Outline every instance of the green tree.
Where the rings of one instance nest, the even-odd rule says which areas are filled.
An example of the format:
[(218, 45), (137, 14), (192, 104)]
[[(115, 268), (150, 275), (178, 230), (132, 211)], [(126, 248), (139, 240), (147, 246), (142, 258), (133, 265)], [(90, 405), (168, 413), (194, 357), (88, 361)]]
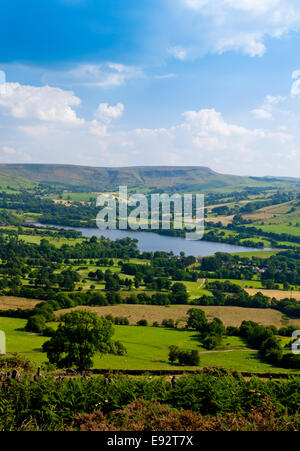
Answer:
[(208, 324), (205, 313), (203, 310), (194, 308), (188, 310), (188, 314), (187, 327), (189, 329), (195, 330), (200, 332), (203, 333), (207, 330)]
[(112, 326), (112, 322), (103, 317), (99, 318), (97, 314), (93, 312), (81, 310), (77, 310), (65, 315), (63, 319), (64, 324), (60, 324), (54, 336), (43, 345), (43, 351), (46, 352), (50, 363), (55, 364), (60, 368), (68, 368), (75, 366), (80, 370), (89, 369), (93, 364), (93, 357), (97, 351), (105, 353), (112, 351), (113, 345), (112, 338), (114, 331)]
[(219, 318), (214, 318), (212, 322), (210, 324), (209, 322), (208, 330), (209, 328), (209, 333), (215, 335), (222, 337), (225, 334), (226, 330), (226, 329), (222, 322)]
[(172, 345), (169, 348), (169, 354), (168, 356), (169, 362), (174, 363), (178, 358), (179, 354), (179, 350), (178, 346)]
[(106, 280), (105, 290), (110, 291), (119, 291), (120, 289), (120, 287), (119, 280), (113, 277), (108, 277)]
[(266, 339), (262, 344), (259, 351), (259, 355), (265, 360), (270, 363), (277, 364), (279, 363), (283, 355), (283, 351), (280, 344), (278, 340), (273, 336)]
[(202, 343), (204, 348), (211, 350), (215, 348), (219, 345), (220, 345), (222, 337), (219, 335), (207, 334), (203, 340)]
[(26, 329), (36, 333), (41, 333), (46, 327), (46, 321), (44, 316), (39, 314), (35, 314), (29, 318), (26, 325)]

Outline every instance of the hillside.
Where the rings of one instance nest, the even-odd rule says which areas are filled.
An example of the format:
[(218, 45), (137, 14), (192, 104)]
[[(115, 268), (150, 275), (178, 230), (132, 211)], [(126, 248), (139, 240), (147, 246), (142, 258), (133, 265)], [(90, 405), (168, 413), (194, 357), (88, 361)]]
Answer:
[(131, 188), (148, 189), (167, 189), (171, 190), (176, 188), (184, 191), (200, 189), (205, 190), (215, 189), (228, 187), (255, 186), (263, 186), (280, 183), (281, 180), (269, 178), (263, 179), (220, 174), (206, 167), (183, 167), (159, 166), (137, 167), (113, 168), (103, 168), (68, 165), (28, 164), (0, 164), (0, 176), (26, 180), (31, 183), (44, 183), (57, 185), (68, 188), (73, 187), (84, 189), (89, 191), (110, 190), (117, 188), (120, 185), (126, 185)]

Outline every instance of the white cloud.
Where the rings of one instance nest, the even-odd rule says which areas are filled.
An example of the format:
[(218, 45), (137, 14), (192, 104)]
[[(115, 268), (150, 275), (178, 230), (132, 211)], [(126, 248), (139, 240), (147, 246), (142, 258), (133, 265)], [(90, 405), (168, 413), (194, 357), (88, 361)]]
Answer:
[(265, 13), (277, 7), (282, 2), (279, 0), (217, 0), (184, 0), (184, 3), (190, 8), (196, 10), (201, 10), (206, 7), (212, 7), (222, 9), (230, 8), (234, 10), (237, 10), (249, 12), (256, 13), (256, 14)]
[(264, 102), (261, 107), (257, 109), (253, 109), (251, 112), (254, 117), (258, 119), (265, 119), (269, 120), (274, 118), (273, 117), (274, 108), (279, 104), (286, 100), (286, 97), (282, 96), (273, 96), (267, 95), (264, 101)]
[[(142, 165), (193, 165), (208, 166), (221, 172), (256, 175), (263, 175), (267, 173), (282, 175), (287, 167), (286, 175), (291, 174), (291, 166), (294, 172), (300, 171), (300, 161), (298, 157), (296, 139), (300, 137), (299, 127), (300, 113), (290, 114), (300, 106), (296, 96), (266, 96), (262, 104), (251, 113), (256, 117), (274, 120), (266, 123), (273, 129), (250, 127), (236, 120), (227, 120), (219, 111), (204, 108), (183, 112), (182, 118), (179, 122), (168, 127), (138, 128), (126, 131), (120, 131), (112, 126), (114, 120), (121, 118), (124, 113), (124, 105), (120, 102), (114, 105), (104, 102), (100, 103), (93, 119), (80, 122), (78, 127), (73, 127), (74, 121), (66, 120), (64, 114), (68, 108), (72, 109), (74, 98), (77, 105), (80, 101), (72, 92), (46, 87), (42, 88), (24, 87), (17, 84), (8, 97), (0, 97), (0, 106), (11, 113), (12, 118), (3, 116), (9, 127), (1, 126), (1, 160), (8, 162), (27, 162), (30, 158), (35, 162), (86, 164), (101, 166)], [(293, 82), (297, 81), (298, 74), (296, 70), (293, 76)], [(13, 132), (14, 142), (10, 141)], [(52, 108), (56, 108), (53, 115)], [(290, 157), (284, 159), (285, 154)], [(39, 115), (42, 110), (44, 115)]]
[(54, 88), (47, 86), (39, 87), (22, 85), (18, 83), (6, 83), (4, 94), (0, 96), (0, 106), (7, 109), (13, 117), (20, 119), (35, 119), (40, 121), (64, 123), (76, 125), (84, 123), (83, 119), (78, 118), (75, 111), (72, 107), (80, 105), (81, 100), (70, 91), (64, 91), (58, 88)]
[[(178, 15), (180, 22), (178, 29), (184, 29), (183, 42), (187, 43), (186, 36), (189, 40), (189, 50), (187, 54), (190, 58), (197, 58), (208, 52), (222, 53), (228, 51), (239, 51), (252, 57), (261, 56), (266, 52), (266, 38), (279, 38), (290, 32), (300, 31), (300, 0), (177, 0), (177, 3), (173, 0), (169, 7), (178, 8), (179, 3), (189, 14), (184, 18)], [(176, 44), (180, 49), (181, 43), (179, 37)], [(185, 28), (180, 24), (186, 20)]]
[(168, 73), (170, 74), (156, 75), (154, 77), (155, 79), (162, 80), (174, 78), (176, 78), (176, 74), (172, 73)]
[[(130, 155), (126, 155), (127, 164), (147, 164), (206, 165), (221, 172), (252, 173), (256, 166), (255, 174), (257, 174), (257, 166), (261, 172), (266, 169), (266, 165), (270, 160), (264, 161), (266, 151), (277, 148), (283, 144), (288, 145), (294, 138), (284, 131), (276, 132), (260, 129), (251, 129), (240, 125), (227, 122), (219, 111), (212, 109), (202, 109), (198, 111), (187, 111), (183, 113), (184, 120), (179, 124), (167, 128), (149, 129), (137, 129), (127, 133), (127, 137), (132, 143), (130, 151)], [(135, 162), (131, 161), (134, 156)], [(234, 171), (234, 167), (239, 169)]]
[(89, 127), (89, 133), (93, 134), (92, 135), (104, 137), (104, 136), (108, 136), (107, 127), (106, 125), (100, 123), (96, 120), (92, 120)]
[(18, 127), (18, 130), (27, 135), (34, 137), (45, 136), (52, 132), (53, 130), (56, 134), (57, 133), (57, 129), (50, 127), (48, 124), (47, 126), (43, 125), (22, 125)]
[[(272, 131), (259, 128), (249, 128), (233, 122), (227, 121), (221, 113), (213, 109), (188, 110), (182, 114), (182, 121), (167, 128), (138, 128), (127, 131), (108, 130), (109, 123), (100, 120), (86, 121), (83, 126), (70, 129), (54, 126), (44, 129), (37, 125), (18, 127), (20, 143), (25, 146), (33, 161), (63, 163), (67, 161), (77, 164), (87, 164), (99, 166), (158, 165), (194, 165), (207, 166), (224, 173), (231, 173), (256, 175), (270, 173), (278, 161), (282, 161), (282, 168), (291, 161), (279, 155), (285, 153), (292, 158), (296, 146), (293, 138), (288, 129), (283, 128)], [(108, 105), (102, 110), (107, 112), (109, 120), (119, 115), (121, 109), (114, 110)], [(26, 158), (21, 155), (5, 154), (13, 161), (20, 162)], [(293, 163), (295, 170), (299, 167), (297, 157)], [(273, 174), (277, 175), (274, 168)]]
[(176, 59), (181, 60), (179, 61), (184, 61), (187, 57), (187, 51), (185, 48), (177, 46), (173, 47), (170, 47), (169, 49), (169, 53)]
[(272, 113), (262, 108), (258, 109), (253, 109), (252, 112), (253, 116), (258, 119), (272, 119)]
[(291, 90), (291, 96), (300, 96), (300, 70), (297, 70), (292, 73), (292, 79), (295, 80), (292, 85)]
[(240, 33), (233, 36), (221, 38), (216, 42), (215, 47), (216, 52), (220, 54), (230, 50), (241, 51), (247, 54), (252, 57), (257, 56), (261, 56), (265, 53), (266, 49), (265, 45), (261, 42), (262, 40), (262, 35), (259, 33)]
[(3, 145), (0, 149), (0, 153), (1, 161), (4, 163), (12, 163), (16, 161), (18, 162), (20, 159), (24, 162), (30, 162), (31, 160), (31, 156), (26, 153), (22, 150), (18, 150), (10, 145)]
[(212, 133), (221, 136), (225, 137), (229, 137), (235, 134), (242, 135), (253, 133), (262, 133), (257, 130), (251, 131), (243, 127), (226, 123), (223, 118), (221, 113), (216, 111), (213, 109), (204, 109), (197, 111), (187, 111), (183, 113), (184, 118), (186, 119), (186, 123), (183, 125), (189, 125), (198, 135), (207, 136)]
[(100, 103), (96, 112), (95, 115), (96, 118), (101, 120), (105, 122), (105, 123), (109, 123), (113, 120), (122, 117), (124, 110), (124, 106), (122, 103), (118, 103), (114, 106), (111, 106), (107, 103)]
[(111, 88), (124, 85), (129, 80), (143, 76), (143, 72), (140, 68), (133, 66), (129, 66), (117, 63), (109, 62), (108, 63), (96, 64), (85, 63), (78, 65), (71, 69), (63, 71), (49, 71), (44, 74), (43, 79), (45, 83), (58, 83), (70, 85), (79, 85), (103, 88)]
[(10, 155), (14, 155), (18, 153), (13, 147), (7, 146), (3, 146), (2, 149), (3, 152)]

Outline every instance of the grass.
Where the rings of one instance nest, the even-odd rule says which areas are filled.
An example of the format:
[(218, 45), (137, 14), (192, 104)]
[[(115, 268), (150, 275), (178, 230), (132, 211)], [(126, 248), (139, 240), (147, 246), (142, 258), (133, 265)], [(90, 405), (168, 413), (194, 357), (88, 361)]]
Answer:
[(0, 299), (0, 310), (19, 309), (17, 308), (24, 309), (32, 309), (41, 301), (32, 299), (13, 297), (15, 296), (1, 296)]
[(45, 337), (41, 337), (41, 336), (24, 331), (25, 326), (27, 321), (22, 319), (8, 318), (0, 317), (0, 330), (4, 331), (6, 335), (6, 349), (7, 353), (18, 353), (35, 362), (39, 364), (43, 362), (47, 361), (46, 355), (41, 352), (41, 346), (45, 341)]
[(249, 258), (253, 257), (262, 258), (269, 258), (274, 255), (281, 251), (275, 250), (273, 251), (254, 251), (244, 252), (234, 253), (231, 255), (236, 255), (242, 258), (245, 257)]
[(249, 288), (253, 287), (254, 288), (262, 288), (262, 284), (261, 281), (257, 280), (245, 280), (227, 279), (207, 279), (207, 283), (218, 281), (216, 282), (224, 282), (228, 281), (233, 284), (237, 285), (243, 288), (247, 287)]
[[(260, 229), (264, 232), (273, 232), (278, 234), (282, 233), (286, 233), (295, 236), (300, 236), (300, 210), (298, 204), (294, 202), (290, 202), (272, 206), (258, 211), (252, 215), (244, 215), (245, 218), (249, 217), (257, 221), (256, 223), (248, 225), (250, 227), (256, 227)], [(294, 211), (290, 210), (293, 206)]]
[[(296, 236), (300, 236), (300, 227), (296, 226), (297, 225), (279, 224), (273, 224), (269, 225), (259, 225), (258, 227), (264, 231), (265, 232), (273, 232), (279, 234), (284, 233)], [(300, 217), (299, 220), (300, 222)]]
[(76, 245), (76, 244), (81, 242), (85, 239), (81, 238), (72, 239), (74, 238), (55, 237), (48, 236), (32, 235), (19, 235), (19, 239), (20, 239), (27, 243), (40, 244), (41, 240), (45, 239), (57, 247), (60, 247), (66, 244), (69, 245)]
[[(96, 312), (101, 316), (109, 315), (127, 317), (132, 325), (136, 324), (140, 319), (146, 319), (151, 326), (156, 321), (160, 324), (163, 319), (168, 319), (181, 320), (183, 325), (187, 317), (187, 312), (192, 307), (187, 305), (158, 306), (146, 305), (132, 305), (120, 304), (120, 305), (97, 307), (85, 307), (79, 306), (74, 309), (84, 309)], [(285, 318), (279, 311), (271, 309), (263, 309), (225, 306), (192, 306), (194, 308), (198, 308), (204, 311), (210, 321), (215, 317), (220, 318), (226, 326), (240, 326), (243, 320), (249, 320), (257, 322), (263, 325), (273, 325), (280, 328), (284, 325), (294, 325), (300, 328), (300, 319)], [(72, 309), (55, 311), (57, 318), (73, 309)]]
[[(211, 296), (211, 292), (207, 290), (204, 288), (205, 284), (205, 282), (202, 286), (203, 281), (203, 279), (201, 279), (196, 282), (191, 282), (183, 281), (182, 283), (186, 286), (188, 294), (190, 295), (190, 300), (199, 298), (200, 297), (204, 295)], [(201, 285), (201, 288), (198, 287), (200, 287)]]
[[(94, 367), (106, 369), (141, 369), (146, 371), (156, 369), (195, 369), (195, 367), (182, 367), (168, 363), (168, 349), (170, 345), (176, 345), (183, 349), (197, 349), (200, 353), (200, 366), (221, 366), (241, 371), (266, 372), (270, 371), (291, 372), (262, 362), (257, 358), (257, 352), (246, 348), (242, 340), (236, 337), (228, 337), (224, 339), (223, 349), (215, 351), (207, 351), (201, 347), (197, 333), (188, 331), (147, 327), (115, 326), (115, 332), (114, 339), (123, 342), (128, 352), (126, 356), (96, 355), (94, 359)], [(41, 352), (41, 345), (49, 339), (24, 331), (26, 320), (5, 318), (0, 318), (0, 330), (5, 330), (7, 341), (7, 353), (18, 353), (25, 356), (37, 364), (47, 361), (46, 355)]]
[[(96, 202), (95, 201), (98, 195), (97, 193), (88, 193), (82, 192), (78, 193), (74, 192), (66, 192), (62, 194), (61, 197), (64, 200), (69, 200), (79, 202), (90, 202), (92, 198), (92, 202)], [(57, 199), (60, 197), (51, 195), (49, 197)]]
[(249, 308), (226, 306), (204, 306), (200, 308), (205, 311), (207, 318), (211, 320), (215, 317), (220, 318), (226, 326), (240, 326), (243, 320), (256, 322), (263, 325), (273, 325), (279, 328), (285, 326), (292, 325), (300, 328), (300, 319), (295, 319), (289, 318), (282, 314), (278, 311), (273, 309), (265, 309)]
[[(288, 291), (280, 290), (260, 289), (259, 292), (266, 296), (273, 298), (273, 297), (279, 300), (287, 298), (293, 298), (299, 301), (300, 301), (300, 291), (291, 291), (293, 290)], [(245, 291), (247, 291), (250, 295), (254, 295), (259, 291), (256, 289), (250, 288), (246, 288)]]
[[(0, 190), (9, 193), (13, 193), (17, 192), (15, 190), (19, 191), (21, 189), (29, 189), (35, 186), (35, 184), (21, 178), (13, 177), (1, 174), (0, 177)], [(9, 188), (13, 188), (12, 190)]]

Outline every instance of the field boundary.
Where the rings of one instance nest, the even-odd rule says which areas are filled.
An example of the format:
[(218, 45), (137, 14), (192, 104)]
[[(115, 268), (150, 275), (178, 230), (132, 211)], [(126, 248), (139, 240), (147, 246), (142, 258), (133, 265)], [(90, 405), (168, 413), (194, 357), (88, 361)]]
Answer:
[[(141, 376), (145, 375), (158, 376), (180, 376), (205, 373), (211, 370), (221, 371), (226, 369), (222, 368), (215, 367), (211, 368), (190, 370), (138, 370), (98, 369), (87, 370), (82, 373), (76, 372), (76, 370), (67, 371), (63, 373), (54, 373), (55, 376), (73, 376), (81, 374), (88, 375), (103, 375), (122, 374), (134, 376)], [(294, 377), (300, 377), (300, 373), (275, 373), (269, 372), (265, 373), (251, 372), (241, 372), (233, 370), (227, 370), (234, 375), (240, 374), (244, 377), (253, 377), (255, 376), (260, 378), (279, 379), (286, 379)]]

